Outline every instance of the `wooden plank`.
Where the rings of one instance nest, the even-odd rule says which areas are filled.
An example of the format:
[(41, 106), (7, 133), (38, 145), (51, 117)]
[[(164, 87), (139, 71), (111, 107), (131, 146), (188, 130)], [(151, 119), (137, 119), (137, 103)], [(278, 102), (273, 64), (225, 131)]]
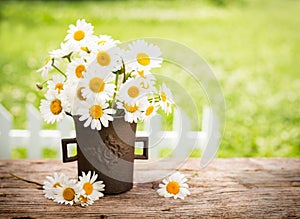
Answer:
[[(240, 217), (247, 218), (275, 218), (300, 217), (300, 159), (258, 159), (239, 158), (235, 159), (215, 159), (207, 168), (199, 169), (199, 159), (190, 159), (178, 169), (189, 177), (191, 195), (184, 200), (176, 200), (160, 197), (155, 193), (158, 186), (158, 181), (141, 184), (135, 184), (132, 190), (123, 194), (105, 197), (95, 202), (94, 205), (83, 208), (79, 206), (68, 206), (60, 205), (44, 198), (43, 192), (38, 185), (22, 181), (11, 176), (10, 173), (41, 183), (45, 180), (46, 176), (56, 172), (62, 172), (71, 177), (76, 177), (76, 163), (69, 163), (65, 164), (57, 160), (0, 160), (0, 218), (22, 217), (31, 218), (84, 218), (88, 217), (93, 218), (177, 218), (190, 218), (209, 217), (232, 218)], [(166, 171), (172, 168), (172, 163), (177, 167), (176, 160), (164, 160), (166, 165), (153, 165), (153, 169), (143, 169), (143, 161), (138, 161), (136, 171), (142, 171), (148, 174), (157, 171)], [(160, 160), (150, 160), (154, 163)]]

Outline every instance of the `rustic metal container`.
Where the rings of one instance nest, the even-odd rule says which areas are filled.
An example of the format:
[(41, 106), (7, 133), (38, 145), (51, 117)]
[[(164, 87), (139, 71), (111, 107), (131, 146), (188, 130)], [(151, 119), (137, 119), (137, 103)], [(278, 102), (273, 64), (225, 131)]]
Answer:
[[(104, 181), (105, 187), (105, 194), (116, 194), (128, 191), (133, 187), (133, 181), (134, 159), (148, 159), (148, 137), (135, 137), (136, 131), (136, 123), (129, 123), (125, 121), (123, 116), (115, 117), (113, 121), (109, 123), (107, 128), (102, 127), (101, 131), (93, 130), (89, 127), (83, 127), (84, 121), (79, 121), (79, 116), (73, 116), (76, 132), (76, 138), (68, 139), (62, 139), (63, 162), (71, 162), (77, 160), (78, 168), (78, 177), (83, 173), (81, 172), (95, 171), (98, 175), (98, 180)], [(72, 157), (68, 157), (68, 144), (72, 144), (77, 143), (77, 155)], [(143, 155), (134, 155), (134, 148), (135, 142), (143, 142)]]

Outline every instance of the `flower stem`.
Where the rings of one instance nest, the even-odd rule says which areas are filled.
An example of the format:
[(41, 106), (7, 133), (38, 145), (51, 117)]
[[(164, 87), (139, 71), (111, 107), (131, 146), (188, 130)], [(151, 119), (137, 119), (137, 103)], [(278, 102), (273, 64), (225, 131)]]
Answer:
[(159, 102), (161, 99), (162, 98), (158, 95), (155, 96), (151, 98), (148, 98), (148, 100), (149, 102), (153, 100), (154, 98), (154, 102)]
[(67, 75), (63, 72), (56, 66), (54, 64), (54, 58), (51, 65), (54, 69), (55, 69), (61, 74), (66, 78), (64, 79), (67, 79)]
[(115, 86), (115, 91), (113, 95), (113, 98), (110, 104), (110, 108), (114, 108), (113, 107), (115, 101), (116, 95), (118, 88), (119, 73), (119, 71), (116, 72), (115, 84), (116, 88)]
[(62, 57), (63, 58), (68, 58), (66, 59), (70, 62), (68, 63), (71, 63), (71, 56), (73, 52), (70, 52), (69, 54)]
[(46, 83), (50, 80), (48, 79), (46, 80), (42, 83), (41, 84), (37, 83), (36, 86), (39, 90), (42, 90), (45, 83)]
[(11, 176), (23, 181), (30, 183), (36, 184), (37, 185), (41, 187), (43, 187), (43, 184), (33, 181), (23, 178), (12, 173), (10, 173)]
[(126, 78), (125, 64), (124, 63), (122, 59), (122, 68), (121, 68), (123, 75), (123, 83), (125, 83), (127, 79)]
[(70, 63), (71, 63), (71, 59), (70, 56), (67, 56), (67, 58), (69, 62)]

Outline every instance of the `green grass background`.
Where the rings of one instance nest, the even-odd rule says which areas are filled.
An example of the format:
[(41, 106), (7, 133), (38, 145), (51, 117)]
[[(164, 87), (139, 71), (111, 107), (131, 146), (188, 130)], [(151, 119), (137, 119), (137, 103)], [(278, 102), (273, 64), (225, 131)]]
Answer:
[[(38, 108), (43, 92), (35, 91), (35, 83), (42, 80), (39, 74), (34, 71), (43, 65), (49, 51), (56, 49), (65, 36), (69, 24), (74, 23), (79, 18), (84, 18), (95, 26), (95, 34), (107, 34), (122, 41), (145, 37), (165, 38), (179, 42), (193, 49), (209, 62), (219, 81), (223, 90), (226, 102), (226, 126), (218, 156), (223, 157), (300, 157), (300, 73), (299, 69), (300, 59), (300, 21), (299, 16), (300, 2), (295, 0), (222, 0), (190, 1), (177, 0), (173, 1), (85, 1), (81, 2), (61, 1), (42, 2), (36, 1), (0, 1), (0, 12), (0, 40), (1, 44), (0, 61), (0, 102), (14, 115), (14, 128), (26, 128), (26, 112), (24, 111), (26, 103), (31, 103)], [(187, 80), (182, 76), (183, 86), (190, 87)], [(197, 100), (197, 93), (190, 88), (190, 92)], [(45, 157), (52, 156), (53, 151), (45, 153)], [(199, 100), (199, 103), (204, 105), (205, 101)], [(194, 155), (200, 154), (196, 151)]]

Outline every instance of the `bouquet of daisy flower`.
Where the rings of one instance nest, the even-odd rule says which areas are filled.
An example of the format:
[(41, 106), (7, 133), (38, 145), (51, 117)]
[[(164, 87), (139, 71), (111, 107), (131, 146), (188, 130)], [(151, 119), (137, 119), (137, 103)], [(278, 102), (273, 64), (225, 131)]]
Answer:
[[(94, 27), (83, 19), (77, 20), (76, 25), (70, 25), (67, 34), (63, 43), (61, 43), (60, 48), (49, 53), (49, 57), (45, 65), (38, 70), (48, 80), (36, 86), (41, 90), (46, 84), (48, 89), (44, 99), (41, 101), (40, 110), (44, 119), (48, 123), (53, 123), (62, 120), (65, 115), (80, 115), (79, 121), (84, 121), (84, 127), (90, 127), (99, 130), (103, 127), (108, 127), (111, 120), (112, 122), (115, 116), (124, 116), (125, 121), (131, 123), (141, 121), (154, 115), (160, 107), (167, 114), (171, 113), (173, 102), (171, 92), (164, 83), (158, 88), (155, 76), (151, 73), (151, 69), (160, 67), (163, 60), (160, 56), (161, 52), (158, 46), (150, 44), (143, 40), (137, 40), (130, 43), (127, 49), (120, 49), (121, 43), (110, 36), (104, 35), (96, 36), (93, 31)], [(49, 77), (50, 72), (57, 72)]]

